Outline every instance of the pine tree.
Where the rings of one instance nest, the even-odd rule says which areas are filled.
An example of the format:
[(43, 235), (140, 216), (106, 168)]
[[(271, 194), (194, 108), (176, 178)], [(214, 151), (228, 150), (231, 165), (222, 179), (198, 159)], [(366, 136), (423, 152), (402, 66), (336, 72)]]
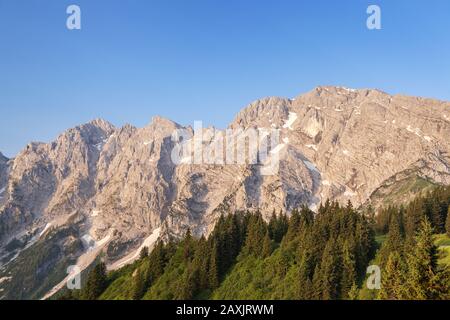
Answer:
[(187, 261), (191, 259), (192, 259), (194, 252), (194, 244), (193, 237), (192, 237), (190, 229), (188, 228), (187, 232), (186, 232), (183, 244), (184, 259)]
[(351, 287), (349, 292), (348, 293), (348, 300), (358, 300), (359, 298), (359, 290), (357, 284), (356, 286), (356, 282), (353, 282), (352, 286)]
[(379, 298), (383, 300), (396, 300), (403, 299), (404, 295), (405, 272), (404, 269), (405, 269), (402, 257), (398, 251), (392, 251), (389, 256), (385, 268), (384, 268), (381, 286), (381, 290), (379, 292)]
[(295, 209), (291, 212), (291, 216), (289, 220), (289, 223), (286, 235), (286, 240), (289, 241), (297, 237), (301, 222), (300, 214), (299, 213), (297, 209)]
[(301, 254), (301, 258), (299, 266), (299, 273), (298, 278), (299, 284), (298, 288), (299, 292), (297, 294), (297, 298), (301, 300), (307, 300), (312, 299), (313, 292), (312, 291), (312, 283), (311, 278), (313, 275), (312, 255), (310, 254), (309, 250), (304, 250), (303, 254)]
[(190, 300), (194, 298), (195, 291), (195, 283), (194, 278), (195, 280), (196, 273), (192, 273), (192, 270), (186, 270), (184, 274), (182, 276), (180, 280), (179, 278), (177, 289), (175, 293), (175, 299), (178, 300)]
[(144, 272), (139, 269), (135, 271), (137, 272), (136, 273), (133, 278), (132, 295), (131, 293), (132, 300), (139, 300), (143, 297), (145, 293), (146, 285), (143, 273)]
[(321, 300), (322, 298), (322, 294), (323, 290), (321, 274), (321, 269), (319, 264), (315, 265), (314, 273), (312, 282), (312, 286), (311, 299), (316, 300)]
[(399, 212), (395, 209), (390, 216), (391, 217), (389, 225), (389, 230), (386, 241), (380, 251), (380, 262), (383, 267), (386, 263), (389, 256), (392, 252), (396, 252), (401, 254), (403, 250), (404, 242), (403, 229), (401, 223), (402, 220)]
[(200, 289), (207, 289), (209, 284), (208, 275), (208, 266), (210, 258), (209, 256), (210, 252), (208, 249), (208, 244), (203, 235), (198, 242), (197, 248), (193, 262), (193, 268), (198, 271), (198, 280)]
[(261, 256), (262, 258), (266, 258), (270, 256), (272, 253), (272, 242), (269, 236), (269, 232), (266, 232), (266, 234), (264, 238), (262, 247)]
[(269, 222), (268, 227), (269, 235), (271, 239), (275, 239), (276, 236), (278, 219), (276, 215), (275, 208), (272, 213), (271, 218)]
[(83, 300), (96, 300), (103, 292), (107, 285), (106, 265), (102, 262), (100, 262), (92, 269), (88, 276), (86, 286), (82, 295)]
[(217, 244), (218, 243), (214, 242), (210, 256), (209, 267), (208, 277), (209, 281), (209, 288), (214, 289), (218, 287), (219, 286), (218, 257), (217, 258), (218, 251)]
[(248, 234), (246, 239), (245, 248), (246, 253), (250, 255), (252, 254), (257, 256), (261, 256), (262, 246), (266, 232), (266, 225), (260, 213), (251, 216), (249, 222), (248, 230)]
[(149, 251), (148, 247), (144, 246), (146, 247), (143, 247), (140, 253), (140, 258), (141, 260), (148, 257), (149, 253)]
[(406, 214), (405, 212), (406, 220), (405, 231), (407, 239), (411, 242), (415, 236), (417, 231), (419, 228), (422, 220), (424, 216), (423, 209), (423, 201), (420, 197), (415, 199), (410, 203), (406, 209)]
[(412, 252), (408, 254), (407, 265), (408, 271), (406, 281), (406, 298), (415, 300), (436, 299), (444, 299), (448, 296), (450, 279), (447, 269), (438, 269), (437, 258), (437, 248), (434, 244), (433, 239), (433, 228), (427, 218), (424, 219), (415, 239), (415, 244)]
[(350, 298), (350, 292), (357, 278), (356, 269), (356, 265), (354, 253), (354, 245), (347, 240), (344, 243), (342, 253), (342, 269), (341, 290), (341, 294), (344, 299)]
[(341, 264), (338, 257), (335, 243), (334, 239), (330, 239), (326, 246), (322, 257), (320, 273), (321, 292), (321, 298), (325, 300), (336, 300), (339, 296), (339, 286), (341, 273), (340, 266)]

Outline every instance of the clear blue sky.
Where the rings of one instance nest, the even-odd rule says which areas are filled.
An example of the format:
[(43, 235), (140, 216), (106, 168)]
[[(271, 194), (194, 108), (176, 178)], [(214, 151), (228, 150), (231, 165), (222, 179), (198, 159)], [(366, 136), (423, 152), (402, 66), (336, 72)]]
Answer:
[[(391, 93), (401, 93), (450, 100), (450, 0), (388, 0), (384, 1), (346, 0), (339, 1), (323, 0), (111, 0), (0, 0), (0, 151), (12, 157), (30, 141), (51, 141), (65, 129), (98, 117), (104, 118), (117, 125), (128, 123), (144, 127), (156, 113), (183, 124), (192, 124), (194, 120), (203, 120), (205, 124), (225, 127), (240, 109), (255, 99), (267, 96), (293, 97), (318, 85), (339, 85), (358, 88), (375, 87)], [(366, 27), (366, 9), (369, 4), (381, 5), (383, 31), (369, 31)], [(66, 30), (66, 9), (69, 4), (78, 4), (82, 11), (82, 31)]]

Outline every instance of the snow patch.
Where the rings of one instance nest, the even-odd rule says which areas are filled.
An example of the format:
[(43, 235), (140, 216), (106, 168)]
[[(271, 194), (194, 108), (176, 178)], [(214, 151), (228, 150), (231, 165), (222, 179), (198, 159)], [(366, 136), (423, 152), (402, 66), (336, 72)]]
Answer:
[(322, 183), (324, 186), (331, 186), (331, 183), (327, 180), (323, 180)]
[(316, 151), (318, 150), (317, 145), (313, 144), (309, 144), (305, 145), (306, 147), (312, 149)]
[(344, 90), (348, 92), (352, 92), (352, 93), (356, 92), (356, 89), (353, 89), (345, 87), (338, 87), (339, 89)]
[(412, 128), (411, 125), (408, 125), (406, 129), (409, 132), (413, 133), (419, 137), (420, 137), (427, 141), (427, 142), (431, 142), (432, 138), (428, 136), (422, 136), (422, 131), (418, 128)]
[(105, 142), (101, 142), (99, 143), (94, 145), (95, 148), (99, 151), (101, 151), (103, 147), (104, 143)]
[(298, 117), (297, 113), (289, 112), (289, 116), (287, 121), (283, 126), (283, 128), (287, 128), (291, 130), (293, 130), (292, 126), (297, 119)]
[(86, 234), (82, 236), (81, 239), (85, 248), (89, 251), (93, 250), (96, 246), (96, 242), (95, 241), (89, 234)]
[(52, 223), (47, 223), (43, 230), (40, 232), (39, 237), (42, 237), (52, 225)]
[(101, 212), (101, 210), (93, 210), (91, 216), (94, 217), (98, 216)]
[(351, 155), (349, 154), (351, 153), (347, 150), (343, 150), (343, 154), (347, 156)]
[(12, 277), (3, 277), (1, 278), (0, 279), (0, 284), (4, 282), (8, 281), (12, 279)]
[(351, 190), (347, 189), (344, 194), (344, 196), (351, 197), (355, 196), (358, 194), (356, 193)]
[(343, 110), (341, 109), (335, 108), (334, 110), (337, 112), (343, 112)]
[(145, 141), (143, 144), (146, 146), (152, 143), (150, 142), (152, 141)]
[(289, 142), (289, 138), (287, 137), (285, 138), (283, 138), (283, 142), (286, 144), (290, 143)]
[(4, 187), (0, 189), (0, 194), (3, 194), (5, 192), (6, 188), (7, 187)]

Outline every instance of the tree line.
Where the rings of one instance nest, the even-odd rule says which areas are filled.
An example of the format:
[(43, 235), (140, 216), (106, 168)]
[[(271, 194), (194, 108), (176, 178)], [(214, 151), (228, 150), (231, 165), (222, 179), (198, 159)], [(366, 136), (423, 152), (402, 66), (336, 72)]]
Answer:
[[(408, 206), (390, 207), (381, 210), (377, 215), (356, 210), (350, 202), (344, 206), (329, 200), (319, 206), (317, 214), (305, 206), (294, 210), (288, 215), (282, 212), (273, 212), (269, 219), (264, 219), (260, 212), (238, 212), (220, 216), (208, 237), (194, 237), (188, 229), (182, 239), (158, 242), (151, 252), (144, 248), (139, 259), (132, 265), (108, 274), (103, 263), (98, 264), (90, 273), (86, 284), (81, 292), (68, 294), (65, 298), (88, 299), (108, 298), (135, 299), (234, 299), (244, 297), (248, 299), (359, 299), (364, 285), (368, 264), (378, 264), (382, 270), (382, 285), (375, 298), (380, 299), (448, 299), (450, 280), (448, 269), (437, 264), (438, 253), (433, 240), (434, 233), (450, 233), (449, 211), (450, 199), (450, 188), (439, 187), (427, 194), (416, 198)], [(386, 237), (380, 246), (376, 241), (376, 235)]]

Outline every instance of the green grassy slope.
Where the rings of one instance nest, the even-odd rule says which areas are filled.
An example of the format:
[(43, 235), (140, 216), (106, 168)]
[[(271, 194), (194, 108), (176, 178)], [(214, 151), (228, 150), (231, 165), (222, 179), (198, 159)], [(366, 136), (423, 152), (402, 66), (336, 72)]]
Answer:
[(438, 247), (439, 253), (439, 258), (438, 263), (442, 265), (446, 265), (450, 267), (450, 237), (446, 234), (435, 235), (435, 243)]
[(367, 207), (369, 203), (375, 208), (386, 207), (393, 205), (408, 204), (416, 196), (420, 194), (424, 194), (438, 186), (433, 182), (418, 176), (414, 172), (409, 172), (402, 173), (392, 177), (386, 181), (375, 191), (371, 194), (369, 202), (362, 206)]

